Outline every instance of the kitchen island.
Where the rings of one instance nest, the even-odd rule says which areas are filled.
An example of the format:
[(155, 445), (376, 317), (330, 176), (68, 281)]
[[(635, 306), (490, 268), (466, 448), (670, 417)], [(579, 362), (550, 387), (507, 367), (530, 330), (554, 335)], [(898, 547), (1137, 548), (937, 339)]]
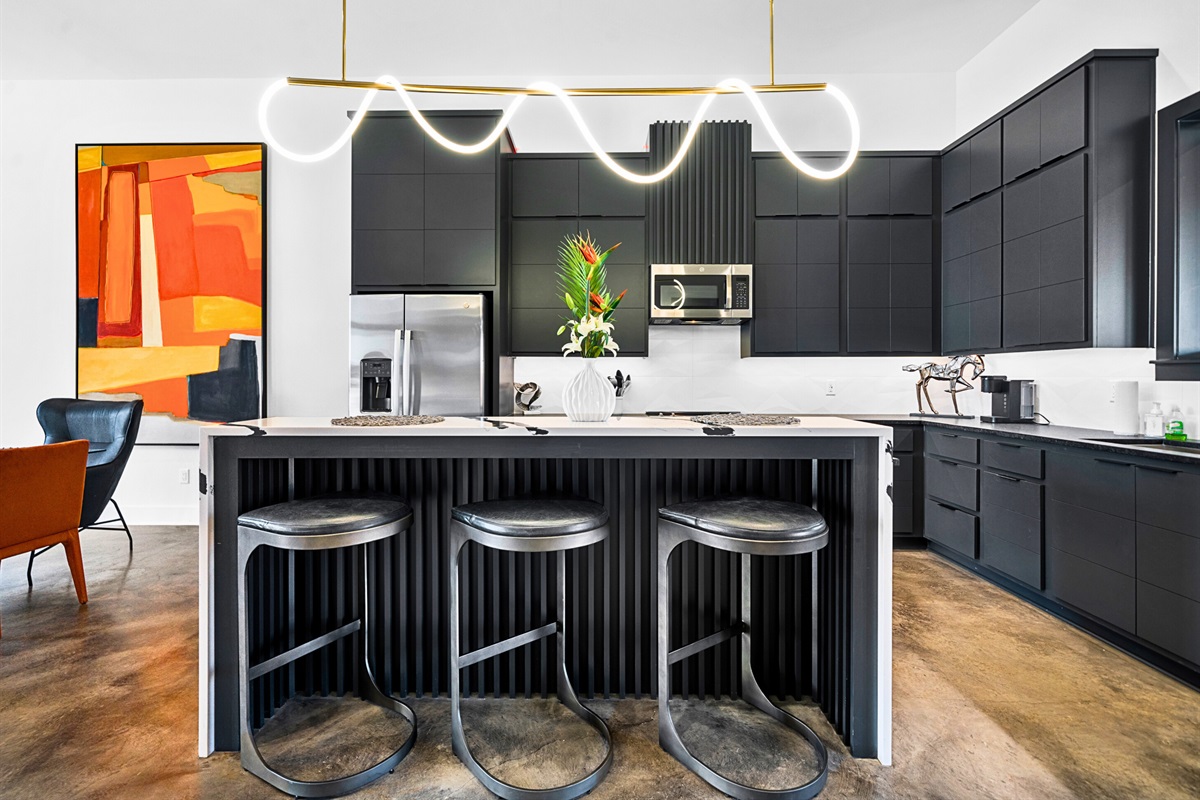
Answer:
[[(655, 522), (658, 507), (707, 495), (759, 495), (810, 504), (828, 520), (831, 542), (815, 556), (753, 559), (756, 641), (751, 658), (763, 689), (781, 699), (812, 695), (854, 756), (891, 760), (891, 429), (836, 417), (803, 417), (796, 424), (730, 428), (701, 425), (682, 418), (615, 417), (604, 423), (579, 423), (548, 416), (457, 418), (422, 426), (342, 427), (317, 418), (274, 418), (204, 428), (201, 439), (199, 754), (238, 749), (236, 546), (238, 514), (274, 503), (333, 492), (385, 492), (405, 500), (415, 510), (412, 529), (388, 542), (370, 546), (376, 636), (369, 644), (379, 685), (396, 696), (446, 696), (448, 650), (446, 555), (450, 509), (458, 503), (536, 493), (564, 493), (606, 504), (612, 517), (608, 541), (567, 555), (568, 665), (581, 698), (655, 696)], [(355, 616), (363, 561), (348, 552), (295, 553), (259, 548), (248, 566), (252, 651), (266, 658)], [(470, 547), (463, 554), (464, 605), (472, 618), (463, 635), (474, 648), (541, 624), (553, 603), (554, 561), (543, 554), (512, 554)], [(689, 544), (676, 553), (672, 566), (674, 641), (699, 638), (727, 625), (740, 576), (730, 555)], [(250, 704), (258, 725), (293, 695), (352, 693), (360, 644), (354, 636), (253, 681)], [(553, 671), (540, 643), (463, 670), (464, 695), (540, 696), (552, 689)], [(674, 666), (673, 686), (685, 697), (737, 696), (738, 652), (728, 643)]]

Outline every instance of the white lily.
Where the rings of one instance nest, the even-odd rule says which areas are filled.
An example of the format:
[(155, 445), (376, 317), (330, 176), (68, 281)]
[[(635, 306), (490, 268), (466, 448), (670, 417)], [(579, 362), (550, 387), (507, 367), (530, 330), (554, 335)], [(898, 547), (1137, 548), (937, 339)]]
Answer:
[(615, 354), (619, 350), (619, 346), (617, 344), (614, 339), (609, 338), (604, 346), (606, 350), (613, 352)]
[(589, 315), (579, 322), (575, 329), (579, 335), (584, 336), (594, 332), (600, 331), (606, 333), (610, 333), (613, 328), (613, 323), (604, 321), (600, 315)]
[(580, 340), (572, 330), (571, 341), (562, 346), (562, 354), (564, 357), (572, 353), (581, 352), (582, 349)]

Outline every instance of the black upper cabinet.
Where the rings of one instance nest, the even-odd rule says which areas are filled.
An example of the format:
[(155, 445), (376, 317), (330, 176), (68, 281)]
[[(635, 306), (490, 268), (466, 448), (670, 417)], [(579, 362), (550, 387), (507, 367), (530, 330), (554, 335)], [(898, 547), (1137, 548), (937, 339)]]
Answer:
[[(789, 163), (780, 159), (771, 161), (790, 171), (797, 188), (797, 206), (796, 213), (801, 216), (837, 216), (839, 212), (842, 181), (817, 179), (801, 173)], [(841, 164), (841, 158), (809, 157), (804, 160), (816, 168), (829, 170)]]
[(942, 190), (943, 210), (948, 211), (968, 201), (971, 196), (971, 165), (970, 142), (967, 141), (949, 150), (942, 156)]
[(801, 219), (796, 221), (796, 239), (795, 262), (801, 264), (828, 263), (838, 263), (840, 250), (839, 231), (839, 222), (835, 219)]
[(1000, 186), (1001, 180), (1001, 123), (996, 121), (969, 139), (970, 153), (970, 194), (973, 199)]
[[(423, 170), (427, 173), (480, 173), (495, 174), (499, 144), (473, 155), (465, 155), (452, 151), (429, 137), (424, 137), (425, 161)], [(472, 144), (483, 139), (493, 131), (498, 121), (498, 114), (470, 115), (454, 115), (440, 116), (432, 120), (440, 133), (452, 141), (463, 144)]]
[[(947, 354), (969, 350), (1024, 350), (1069, 347), (1143, 347), (1149, 345), (1149, 233), (1155, 50), (1096, 51), (1075, 63), (943, 153), (943, 185), (948, 191), (961, 177), (962, 150), (970, 147), (970, 200), (944, 215), (942, 232), (943, 348)], [(970, 282), (963, 275), (963, 259), (968, 256)]]
[(932, 158), (919, 156), (899, 157), (868, 156), (859, 158), (848, 172), (846, 179), (848, 216), (927, 215), (932, 214)]
[(1002, 123), (1003, 133), (1003, 180), (1007, 183), (1038, 168), (1041, 164), (1041, 129), (1040, 98), (1034, 97), (1004, 116)]
[[(579, 186), (578, 191), (578, 213), (582, 216), (617, 216), (644, 217), (646, 213), (646, 186), (629, 181), (615, 173), (597, 159), (586, 158), (578, 161)], [(631, 159), (615, 159), (618, 165), (636, 174), (645, 174), (647, 163), (645, 158)]]
[[(508, 321), (510, 351), (511, 355), (550, 355), (559, 353), (565, 339), (555, 333), (566, 311), (557, 288), (558, 249), (565, 237), (586, 232), (604, 250), (618, 245), (606, 262), (609, 289), (614, 293), (628, 291), (614, 319), (617, 324), (616, 335), (623, 355), (647, 355), (649, 265), (647, 261), (646, 188), (615, 175), (592, 155), (515, 155), (505, 159), (509, 173), (508, 248)], [(634, 173), (646, 173), (647, 157), (627, 155), (616, 158), (618, 164)], [(794, 250), (794, 226), (787, 238)]]
[(933, 187), (933, 157), (910, 156), (901, 158), (897, 157), (890, 159), (890, 215), (929, 215), (933, 213), (932, 191)]
[(405, 117), (368, 115), (362, 121), (352, 139), (352, 169), (355, 174), (401, 174), (422, 175), (425, 171), (424, 133), (416, 123)]
[(512, 215), (516, 217), (553, 217), (566, 216), (573, 217), (579, 215), (579, 190), (580, 186), (579, 163), (576, 159), (557, 158), (513, 160), (511, 164), (511, 181)]
[[(353, 290), (380, 291), (439, 286), (487, 288), (496, 286), (498, 258), (498, 193), (496, 173), (501, 143), (474, 156), (459, 156), (428, 139), (415, 121), (405, 112), (370, 112), (352, 140), (351, 220), (352, 236), (351, 269)], [(492, 130), (499, 117), (497, 113), (430, 112), (436, 127), (450, 138), (459, 141), (476, 141)]]
[[(784, 159), (759, 159), (754, 162), (755, 170), (755, 215), (760, 217), (769, 216), (796, 216), (798, 212), (798, 171)], [(832, 212), (837, 215), (836, 197)]]
[(847, 213), (852, 216), (875, 215), (888, 215), (891, 211), (890, 189), (891, 185), (891, 159), (876, 157), (860, 157), (847, 173)]
[(1048, 88), (1041, 94), (1040, 111), (1040, 163), (1044, 165), (1062, 156), (1075, 152), (1086, 145), (1086, 68), (1081, 67)]
[(1158, 115), (1158, 155), (1157, 280), (1158, 293), (1156, 377), (1161, 380), (1200, 380), (1200, 92), (1163, 109)]

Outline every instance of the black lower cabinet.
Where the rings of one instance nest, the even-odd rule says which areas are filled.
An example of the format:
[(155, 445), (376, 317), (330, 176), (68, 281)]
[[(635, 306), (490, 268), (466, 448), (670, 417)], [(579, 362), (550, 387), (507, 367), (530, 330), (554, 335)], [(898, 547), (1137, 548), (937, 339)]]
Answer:
[[(1002, 436), (978, 436), (927, 423), (921, 433), (924, 496), (917, 533), (926, 539), (931, 549), (1200, 688), (1200, 466), (1140, 458), (1064, 443), (1040, 446)], [(908, 468), (897, 467), (897, 486)]]

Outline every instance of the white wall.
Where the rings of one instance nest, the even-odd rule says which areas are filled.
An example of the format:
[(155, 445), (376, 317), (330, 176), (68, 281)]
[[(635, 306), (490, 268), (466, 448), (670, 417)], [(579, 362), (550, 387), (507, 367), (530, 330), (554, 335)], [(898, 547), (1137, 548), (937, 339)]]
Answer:
[(956, 72), (956, 138), (1095, 48), (1157, 48), (1160, 52), (1157, 64), (1157, 107), (1161, 108), (1200, 89), (1200, 1), (1185, 0), (1041, 0)]

